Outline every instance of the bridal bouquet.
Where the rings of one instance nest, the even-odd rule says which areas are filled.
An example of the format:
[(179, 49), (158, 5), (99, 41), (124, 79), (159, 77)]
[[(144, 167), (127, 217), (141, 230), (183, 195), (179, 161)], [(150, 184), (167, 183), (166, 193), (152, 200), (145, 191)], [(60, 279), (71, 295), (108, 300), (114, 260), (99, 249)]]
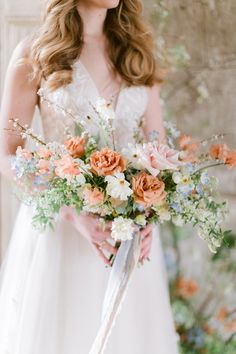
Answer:
[(59, 214), (61, 207), (68, 206), (75, 208), (78, 214), (83, 211), (99, 215), (101, 222), (112, 221), (111, 236), (118, 241), (127, 241), (133, 238), (135, 226), (141, 228), (150, 223), (162, 223), (170, 220), (178, 226), (189, 223), (198, 228), (199, 236), (206, 240), (211, 251), (215, 253), (225, 236), (221, 224), (227, 211), (227, 205), (218, 198), (216, 178), (207, 172), (210, 167), (224, 164), (230, 167), (236, 167), (236, 150), (232, 150), (224, 144), (218, 144), (214, 141), (221, 137), (216, 136), (204, 141), (195, 140), (189, 136), (180, 134), (173, 126), (167, 125), (167, 143), (158, 142), (158, 132), (152, 132), (148, 141), (138, 140), (117, 152), (112, 124), (115, 115), (110, 104), (101, 98), (93, 109), (99, 117), (100, 130), (104, 143), (104, 147), (99, 147), (98, 141), (85, 130), (77, 120), (77, 135), (69, 135), (64, 143), (52, 142), (46, 143), (29, 128), (22, 125), (19, 120), (13, 119), (13, 129), (19, 131), (23, 137), (29, 137), (36, 141), (37, 146), (33, 151), (19, 147), (12, 161), (12, 168), (21, 191), (23, 201), (34, 206), (35, 214), (33, 221), (34, 227), (41, 227), (52, 226)]
[[(134, 132), (134, 143), (120, 149), (116, 148), (116, 133), (113, 127), (115, 114), (109, 103), (101, 98), (93, 108), (97, 118), (95, 122), (98, 126), (99, 138), (91, 136), (81, 118), (59, 107), (62, 111), (73, 119), (75, 124), (75, 135), (68, 132), (64, 142), (45, 142), (30, 129), (22, 125), (18, 119), (12, 119), (13, 131), (17, 130), (23, 138), (29, 137), (37, 143), (35, 149), (25, 149), (18, 147), (16, 154), (12, 161), (12, 167), (23, 201), (34, 208), (33, 225), (42, 228), (53, 226), (63, 206), (74, 207), (78, 213), (85, 212), (97, 215), (104, 226), (107, 221), (111, 222), (111, 235), (119, 248), (112, 266), (104, 299), (101, 324), (89, 354), (103, 354), (115, 320), (125, 296), (128, 285), (139, 260), (141, 239), (140, 229), (151, 223), (157, 224), (171, 221), (179, 226), (189, 223), (198, 228), (199, 236), (205, 240), (213, 253), (222, 243), (225, 233), (222, 229), (221, 225), (227, 210), (226, 202), (219, 200), (216, 178), (208, 173), (210, 167), (221, 165), (236, 167), (236, 150), (232, 150), (226, 145), (215, 142), (222, 136), (215, 136), (207, 140), (199, 141), (186, 135), (182, 135), (168, 123), (166, 127), (167, 135), (166, 144), (159, 141), (157, 132), (152, 132), (146, 142), (139, 133)], [(54, 104), (48, 100), (48, 104)]]

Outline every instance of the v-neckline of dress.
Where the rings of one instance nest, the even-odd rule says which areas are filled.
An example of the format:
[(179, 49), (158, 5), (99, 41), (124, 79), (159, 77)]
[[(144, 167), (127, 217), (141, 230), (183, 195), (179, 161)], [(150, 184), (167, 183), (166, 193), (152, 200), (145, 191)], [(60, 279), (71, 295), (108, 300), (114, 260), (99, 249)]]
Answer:
[[(79, 58), (77, 61), (77, 62), (80, 66), (91, 84), (92, 87), (95, 94), (98, 99), (100, 98), (104, 98), (106, 101), (110, 101), (111, 99), (107, 98), (100, 94), (100, 91), (92, 76), (89, 71)], [(127, 87), (124, 83), (122, 83), (118, 94), (117, 97), (115, 105), (113, 105), (114, 112), (116, 113), (118, 110), (122, 96), (124, 91)]]

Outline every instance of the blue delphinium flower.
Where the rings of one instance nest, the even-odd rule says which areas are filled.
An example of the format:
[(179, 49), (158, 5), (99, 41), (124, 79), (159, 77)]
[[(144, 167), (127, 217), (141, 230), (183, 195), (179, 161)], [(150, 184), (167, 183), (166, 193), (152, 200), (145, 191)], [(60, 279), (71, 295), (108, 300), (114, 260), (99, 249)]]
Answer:
[(181, 213), (182, 212), (182, 208), (180, 204), (176, 202), (172, 202), (174, 203), (171, 203), (170, 207), (176, 211), (176, 213)]
[(205, 334), (203, 330), (201, 328), (197, 327), (194, 327), (187, 331), (187, 338), (188, 342), (193, 344), (197, 350), (198, 349), (204, 348), (205, 342)]
[(196, 172), (196, 168), (193, 164), (189, 163), (185, 165), (183, 171), (184, 169), (185, 173), (190, 174), (190, 175)]
[(196, 190), (199, 195), (203, 196), (204, 194), (203, 188), (202, 184), (199, 184), (196, 186)]
[(191, 194), (195, 187), (193, 183), (190, 180), (189, 183), (179, 183), (176, 188), (176, 191), (179, 193), (183, 194), (185, 196), (189, 196), (187, 195)]
[(44, 185), (45, 187), (49, 185), (48, 184), (45, 180), (44, 176), (38, 175), (36, 175), (33, 181), (33, 185), (37, 186), (41, 186)]
[(204, 185), (208, 185), (210, 182), (210, 177), (208, 173), (208, 171), (207, 173), (206, 171), (202, 173), (200, 179), (201, 183)]

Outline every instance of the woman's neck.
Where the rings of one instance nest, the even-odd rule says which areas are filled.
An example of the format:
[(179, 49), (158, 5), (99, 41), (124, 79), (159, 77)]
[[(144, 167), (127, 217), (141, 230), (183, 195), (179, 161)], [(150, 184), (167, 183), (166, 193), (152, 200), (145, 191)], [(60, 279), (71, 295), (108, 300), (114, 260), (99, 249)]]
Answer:
[(103, 31), (104, 27), (104, 23), (107, 13), (107, 9), (101, 9), (90, 6), (84, 5), (82, 1), (77, 7), (77, 9), (82, 19), (83, 25), (84, 38), (85, 37), (101, 37), (104, 35)]

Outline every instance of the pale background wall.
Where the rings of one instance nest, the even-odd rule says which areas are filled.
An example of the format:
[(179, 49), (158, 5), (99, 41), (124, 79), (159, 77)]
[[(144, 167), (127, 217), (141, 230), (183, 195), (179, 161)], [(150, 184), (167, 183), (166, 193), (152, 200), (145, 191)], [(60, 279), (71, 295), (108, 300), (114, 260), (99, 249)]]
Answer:
[[(236, 22), (236, 1), (229, 0), (145, 0), (145, 7), (150, 6), (154, 23), (155, 21), (155, 9), (152, 4), (166, 7), (170, 14), (170, 19), (168, 25), (165, 29), (163, 35), (167, 43), (171, 46), (178, 42), (185, 45), (191, 57), (188, 69), (185, 68), (171, 74), (171, 78), (165, 89), (165, 94), (172, 117), (178, 122), (178, 126), (188, 133), (192, 132), (202, 136), (209, 136), (213, 133), (223, 132), (227, 134), (226, 140), (236, 147), (236, 102), (235, 98), (236, 86), (236, 38), (235, 34)], [(41, 0), (0, 0), (0, 83), (2, 91), (4, 76), (8, 61), (13, 49), (19, 41), (34, 29), (37, 25), (40, 13)], [(0, 189), (0, 241), (1, 255), (3, 255), (9, 239), (17, 207), (16, 199), (11, 196), (8, 185), (1, 178)], [(236, 232), (236, 197), (235, 193), (236, 181), (236, 172), (218, 172), (221, 176), (221, 188), (225, 196), (230, 199), (231, 211), (230, 225)], [(205, 92), (208, 98), (199, 103), (199, 90)]]
[[(13, 50), (19, 41), (34, 30), (39, 21), (40, 11), (40, 0), (35, 1), (27, 0), (0, 0), (0, 79), (0, 89), (2, 93), (4, 78), (9, 59)], [(1, 178), (0, 183), (0, 255), (2, 256), (6, 248), (12, 228), (18, 204), (14, 196), (11, 195), (8, 183)]]
[[(179, 128), (183, 131), (197, 136), (206, 137), (219, 133), (226, 133), (225, 141), (233, 147), (236, 147), (236, 101), (235, 97), (236, 89), (236, 38), (235, 34), (236, 22), (236, 0), (146, 0), (145, 3), (151, 12), (154, 25), (166, 42), (167, 47), (174, 48), (177, 44), (185, 47), (190, 58), (188, 66), (183, 68), (179, 67), (177, 71), (172, 73), (169, 81), (163, 90), (171, 118), (176, 121)], [(220, 186), (224, 197), (230, 201), (230, 216), (228, 225), (236, 233), (236, 169), (229, 171), (223, 167), (215, 172), (220, 178)], [(154, 12), (162, 10), (162, 18)], [(160, 25), (161, 20), (164, 24)], [(166, 20), (162, 19), (167, 16)]]

